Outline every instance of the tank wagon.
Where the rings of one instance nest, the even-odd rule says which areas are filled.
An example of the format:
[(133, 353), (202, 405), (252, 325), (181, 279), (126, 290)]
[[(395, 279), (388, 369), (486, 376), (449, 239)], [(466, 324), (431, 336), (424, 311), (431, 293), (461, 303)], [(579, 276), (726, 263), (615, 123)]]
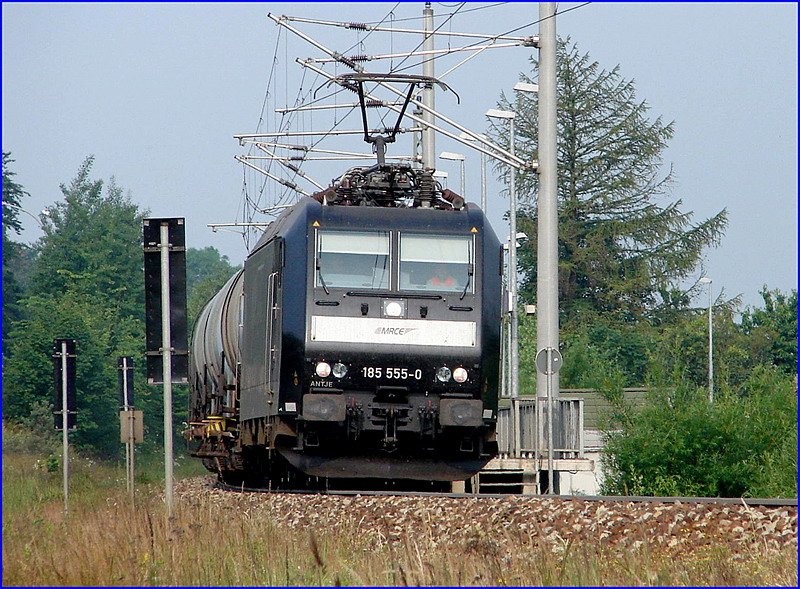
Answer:
[(480, 208), (437, 184), (429, 171), (383, 163), (369, 168), (352, 168), (325, 190), (299, 201), (271, 223), (238, 272), (206, 305), (194, 326), (190, 362), (191, 389), (187, 437), (193, 441), (193, 454), (225, 479), (265, 477), (276, 481), (290, 476), (448, 481), (469, 478), (497, 453), (495, 430), (498, 406), (502, 248)]

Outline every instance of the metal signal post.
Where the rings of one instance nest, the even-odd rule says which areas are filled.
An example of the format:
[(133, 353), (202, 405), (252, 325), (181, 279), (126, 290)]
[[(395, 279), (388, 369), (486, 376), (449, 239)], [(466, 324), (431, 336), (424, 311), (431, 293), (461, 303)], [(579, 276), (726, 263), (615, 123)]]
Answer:
[(160, 228), (161, 269), (162, 333), (162, 344), (164, 403), (164, 444), (166, 500), (168, 515), (172, 515), (173, 501), (173, 448), (172, 415), (172, 357), (170, 317), (169, 313), (170, 305), (169, 276), (169, 228), (167, 224), (162, 224)]
[(133, 371), (132, 357), (118, 357), (119, 385), (119, 404), (122, 410), (121, 415), (121, 427), (126, 448), (126, 475), (127, 489), (133, 503), (134, 497), (135, 452), (134, 447), (135, 438), (134, 429), (134, 423), (135, 419), (133, 410), (132, 369)]
[(69, 445), (68, 438), (68, 422), (67, 367), (67, 341), (61, 341), (61, 360), (62, 372), (61, 376), (62, 394), (62, 405), (61, 409), (62, 415), (63, 444), (63, 459), (62, 457), (64, 513), (65, 517), (68, 512), (68, 495), (69, 487), (68, 483), (69, 475), (69, 464), (68, 449)]
[(68, 512), (69, 478), (69, 446), (68, 433), (70, 428), (76, 426), (75, 411), (75, 377), (76, 355), (76, 341), (72, 339), (55, 339), (53, 352), (56, 401), (55, 406), (60, 407), (60, 411), (55, 411), (55, 427), (62, 430), (62, 458), (64, 513), (66, 517)]
[(538, 373), (545, 375), (547, 386), (547, 426), (548, 448), (548, 484), (547, 493), (551, 495), (554, 491), (554, 455), (553, 422), (554, 397), (553, 382), (557, 375), (563, 362), (562, 356), (558, 350), (551, 348), (547, 348), (539, 351), (536, 356), (535, 361)]
[(185, 230), (183, 217), (162, 219), (145, 219), (143, 224), (145, 261), (145, 284), (146, 306), (147, 370), (149, 384), (163, 383), (164, 399), (164, 434), (165, 496), (168, 518), (173, 514), (173, 462), (172, 383), (188, 383), (188, 360), (186, 315)]

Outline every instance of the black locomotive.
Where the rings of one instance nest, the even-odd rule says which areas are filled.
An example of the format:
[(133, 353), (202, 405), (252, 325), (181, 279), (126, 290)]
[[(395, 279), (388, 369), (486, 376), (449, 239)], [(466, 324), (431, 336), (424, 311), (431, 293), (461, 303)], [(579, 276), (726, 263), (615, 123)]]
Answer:
[(313, 477), (399, 479), (447, 481), (469, 478), (496, 453), (495, 429), (498, 403), (502, 250), (481, 209), (435, 183), (430, 172), (383, 163), (372, 167), (351, 169), (329, 188), (295, 204), (272, 222), (239, 271), (203, 309), (195, 326), (192, 347), (189, 439), (196, 441), (193, 455), (202, 458), (207, 468), (231, 479), (254, 475), (278, 478), (292, 472)]

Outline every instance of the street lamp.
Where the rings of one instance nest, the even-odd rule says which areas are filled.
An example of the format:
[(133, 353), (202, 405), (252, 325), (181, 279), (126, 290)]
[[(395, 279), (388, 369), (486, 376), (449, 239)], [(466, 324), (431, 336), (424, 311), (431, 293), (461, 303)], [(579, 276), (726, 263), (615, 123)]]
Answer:
[[(40, 228), (44, 228), (40, 218), (26, 210), (20, 206), (10, 202), (2, 202), (3, 207), (11, 207), (21, 212), (26, 214), (32, 218), (33, 218)], [(41, 211), (41, 213), (39, 214), (49, 217), (51, 212), (46, 208)]]
[(709, 403), (713, 403), (713, 331), (712, 311), (713, 307), (712, 298), (712, 280), (708, 277), (702, 277), (698, 282), (702, 284), (708, 284), (708, 358), (708, 399)]
[[(481, 151), (480, 155), (481, 167), (481, 208), (486, 214), (487, 208), (487, 192), (486, 171), (487, 157), (485, 153)], [(466, 133), (462, 132), (459, 136), (459, 138), (469, 141), (475, 141), (474, 137)], [(485, 140), (489, 138), (485, 135), (481, 133), (478, 137)]]
[(448, 172), (437, 170), (431, 175), (435, 178), (439, 180), (443, 180), (445, 184), (445, 187), (447, 187)]
[(514, 91), (519, 91), (533, 93), (538, 93), (539, 89), (538, 84), (527, 83), (523, 82), (519, 82), (513, 86)]
[[(555, 3), (540, 3), (540, 46), (539, 77), (542, 87), (538, 103), (538, 120), (539, 160), (536, 165), (539, 176), (539, 187), (537, 199), (537, 275), (536, 302), (537, 354), (550, 350), (557, 352), (559, 347), (558, 322), (558, 261), (557, 154), (556, 95), (556, 62)], [(554, 488), (554, 447), (553, 434), (554, 412), (554, 396), (559, 394), (559, 382), (558, 371), (549, 366), (550, 373), (538, 370), (536, 387), (537, 427), (537, 452), (539, 447), (542, 433), (541, 411), (539, 411), (539, 399), (545, 390), (547, 398), (548, 478), (548, 493), (552, 493)], [(514, 87), (515, 92), (540, 93), (539, 85), (519, 81)]]
[[(503, 302), (508, 306), (503, 318), (504, 328), (504, 339), (501, 351), (501, 364), (502, 370), (501, 387), (501, 397), (506, 398), (511, 396), (510, 376), (511, 372), (510, 363), (511, 337), (511, 331), (509, 327), (511, 309), (515, 307), (511, 300), (511, 290), (509, 287), (507, 300)], [(509, 235), (503, 245), (503, 257), (504, 273), (509, 276), (508, 263), (511, 239)], [(528, 237), (526, 233), (522, 232), (517, 232), (514, 242), (516, 250), (528, 241)]]
[[(509, 247), (509, 271), (510, 311), (510, 389), (515, 437), (514, 452), (516, 457), (519, 453), (521, 442), (519, 412), (519, 351), (517, 301), (517, 256), (516, 247)], [(505, 120), (509, 121), (509, 151), (513, 158), (515, 155), (515, 128), (514, 124), (516, 112), (496, 109), (489, 109), (486, 113), (487, 117)], [(510, 165), (509, 193), (510, 209), (510, 229), (509, 236), (516, 236), (516, 194), (515, 185), (516, 169)]]
[(444, 151), (439, 156), (443, 160), (460, 161), (460, 195), (464, 198), (466, 198), (465, 181), (465, 157), (463, 154), (448, 152)]

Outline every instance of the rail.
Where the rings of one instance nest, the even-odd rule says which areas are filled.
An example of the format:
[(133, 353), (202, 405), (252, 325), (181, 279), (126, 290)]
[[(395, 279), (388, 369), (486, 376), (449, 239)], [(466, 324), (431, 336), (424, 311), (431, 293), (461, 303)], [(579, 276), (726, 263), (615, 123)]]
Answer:
[[(752, 507), (758, 506), (771, 507), (797, 507), (799, 498), (753, 498), (719, 497), (679, 497), (579, 495), (549, 495), (535, 494), (526, 496), (526, 500), (570, 501), (626, 503), (665, 503), (741, 505)], [(362, 497), (369, 496), (382, 497), (436, 497), (456, 499), (502, 499), (511, 496), (506, 493), (482, 493), (478, 495), (470, 493), (437, 492), (425, 491), (367, 490), (343, 490), (322, 489), (310, 490), (306, 489), (278, 490), (262, 487), (251, 487), (224, 483), (219, 480), (209, 485), (209, 489), (218, 489), (223, 491), (245, 493), (319, 495), (346, 496)]]

